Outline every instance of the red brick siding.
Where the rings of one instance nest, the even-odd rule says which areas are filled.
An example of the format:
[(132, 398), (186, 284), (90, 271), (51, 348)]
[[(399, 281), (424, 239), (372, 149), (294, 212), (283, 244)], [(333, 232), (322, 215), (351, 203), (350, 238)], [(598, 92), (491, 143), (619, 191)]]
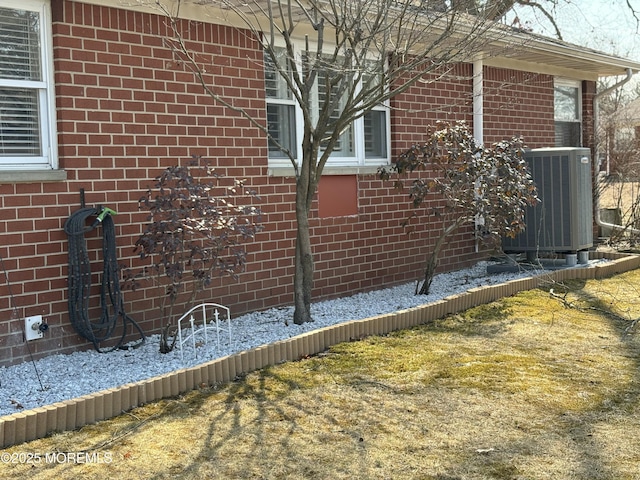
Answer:
[(523, 137), (527, 146), (531, 148), (537, 148), (554, 146), (554, 131), (553, 127), (554, 115), (554, 82), (553, 77), (548, 75), (485, 67), (484, 72), (484, 112), (485, 120), (484, 129), (485, 143), (490, 144), (504, 139), (507, 135)]
[(594, 129), (594, 102), (596, 91), (596, 83), (593, 81), (583, 81), (582, 86), (582, 127), (583, 131), (582, 134), (583, 146), (590, 148), (593, 154), (595, 148)]
[[(426, 139), (429, 127), (435, 125), (437, 121), (451, 122), (464, 121), (472, 127), (473, 117), (472, 64), (458, 64), (428, 73), (405, 93), (391, 100), (392, 148), (392, 157), (395, 157), (414, 144), (422, 142)], [(404, 230), (398, 229), (398, 224), (405, 219), (408, 212), (409, 204), (406, 192), (389, 192), (388, 185), (372, 181), (367, 196), (372, 196), (372, 200), (381, 203), (383, 213), (381, 217), (385, 227), (393, 237), (391, 244), (395, 248), (382, 250), (391, 257), (386, 257), (387, 262), (393, 262), (393, 257), (399, 255), (406, 256), (405, 261), (409, 262), (408, 267), (420, 276), (425, 262), (442, 228), (442, 223), (436, 213), (441, 206), (441, 199), (434, 197), (426, 201), (422, 216), (411, 221), (414, 230), (409, 237)], [(469, 226), (450, 238), (445, 249), (441, 254), (440, 265), (441, 270), (448, 270), (465, 266), (477, 259), (473, 234), (473, 227)]]
[[(292, 303), (293, 263), (295, 231), (294, 179), (267, 177), (267, 153), (265, 136), (247, 120), (211, 100), (164, 41), (167, 26), (163, 17), (60, 0), (54, 2), (54, 47), (60, 165), (69, 174), (66, 182), (18, 184), (0, 184), (0, 254), (4, 259), (19, 317), (42, 314), (50, 327), (44, 339), (28, 343), (35, 357), (91, 347), (72, 330), (67, 313), (67, 239), (62, 227), (67, 217), (80, 206), (80, 189), (84, 189), (87, 205), (106, 205), (119, 212), (115, 219), (119, 262), (135, 270), (142, 267), (132, 248), (143, 227), (145, 214), (138, 210), (138, 200), (161, 169), (199, 154), (206, 157), (227, 177), (241, 177), (260, 194), (265, 229), (247, 248), (247, 270), (237, 281), (226, 277), (215, 282), (206, 297), (232, 307), (232, 315)], [(372, 175), (359, 175), (358, 180), (358, 215), (320, 219), (315, 205), (311, 220), (316, 266), (314, 298), (321, 299), (413, 280), (420, 276), (424, 262), (437, 235), (438, 217), (425, 213), (417, 222), (416, 234), (410, 238), (399, 225), (409, 208), (406, 192), (396, 192)], [(180, 27), (207, 73), (207, 79), (226, 99), (250, 111), (258, 120), (265, 120), (264, 88), (260, 49), (246, 33), (224, 26), (185, 22)], [(424, 138), (426, 126), (438, 119), (472, 121), (471, 65), (459, 65), (442, 78), (419, 84), (391, 102), (393, 155)], [(501, 98), (497, 89), (485, 111), (489, 137), (498, 139), (525, 132), (531, 123), (530, 109), (536, 108), (535, 147), (553, 137), (552, 86), (544, 79), (528, 85), (509, 85), (509, 98)], [(22, 338), (22, 321), (13, 317), (7, 282), (0, 281), (0, 365), (27, 360), (29, 352)], [(124, 293), (125, 309), (151, 335), (162, 325), (156, 290), (149, 287)], [(442, 256), (442, 270), (465, 266), (478, 258), (470, 228), (452, 238)], [(96, 273), (100, 268), (100, 230), (87, 235)], [(515, 74), (511, 72), (496, 71), (496, 85)], [(504, 109), (516, 94), (521, 102), (518, 109)], [(429, 207), (437, 207), (440, 201), (433, 199)]]
[(455, 65), (449, 69), (426, 74), (421, 81), (417, 83), (404, 94), (391, 100), (392, 145), (393, 149), (392, 155), (394, 156), (409, 148), (412, 144), (423, 140), (427, 132), (426, 126), (433, 125), (438, 121), (452, 122), (464, 121), (471, 125), (473, 120), (472, 69), (471, 64)]

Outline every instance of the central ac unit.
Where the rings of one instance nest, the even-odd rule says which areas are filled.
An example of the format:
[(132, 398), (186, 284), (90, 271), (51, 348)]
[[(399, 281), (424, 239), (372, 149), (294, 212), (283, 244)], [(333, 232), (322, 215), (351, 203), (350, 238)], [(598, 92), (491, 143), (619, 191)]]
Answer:
[(545, 252), (572, 253), (587, 249), (593, 245), (593, 225), (592, 182), (590, 150), (586, 148), (549, 148), (529, 150), (525, 154), (525, 159), (528, 163), (533, 180), (537, 188), (540, 201), (536, 206), (527, 208), (525, 214), (526, 230), (514, 238), (504, 238), (502, 244), (505, 253), (530, 252), (536, 251)]

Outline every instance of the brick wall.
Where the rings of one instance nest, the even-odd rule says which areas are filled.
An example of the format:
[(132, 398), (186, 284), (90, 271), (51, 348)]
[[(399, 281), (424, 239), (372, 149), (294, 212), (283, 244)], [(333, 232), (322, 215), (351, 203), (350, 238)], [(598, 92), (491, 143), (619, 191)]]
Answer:
[(484, 72), (485, 91), (484, 96), (484, 107), (485, 123), (484, 130), (486, 143), (493, 143), (504, 139), (506, 131), (515, 136), (522, 136), (528, 148), (537, 148), (553, 146), (555, 141), (553, 128), (554, 116), (554, 80), (552, 76), (548, 75), (485, 67)]
[[(34, 357), (91, 347), (73, 331), (67, 316), (67, 239), (62, 227), (69, 215), (80, 207), (80, 189), (84, 189), (87, 206), (105, 205), (119, 212), (115, 218), (119, 262), (134, 270), (143, 267), (132, 249), (142, 229), (146, 214), (138, 210), (138, 201), (160, 170), (197, 154), (209, 159), (224, 176), (244, 178), (260, 194), (265, 229), (247, 248), (247, 271), (236, 280), (226, 278), (215, 281), (206, 298), (231, 306), (233, 314), (292, 303), (295, 216), (293, 208), (295, 192), (293, 179), (267, 176), (266, 139), (247, 120), (215, 103), (194, 80), (163, 39), (167, 37), (165, 18), (61, 0), (53, 2), (55, 71), (60, 166), (68, 172), (67, 182), (0, 184), (0, 250), (19, 317), (41, 314), (50, 327), (44, 339), (28, 343)], [(439, 218), (426, 214), (418, 220), (416, 234), (409, 238), (400, 226), (409, 206), (406, 193), (395, 191), (372, 175), (358, 175), (358, 215), (321, 219), (315, 204), (311, 224), (316, 260), (315, 299), (326, 298), (417, 279), (436, 236)], [(207, 81), (236, 105), (246, 108), (259, 120), (264, 120), (264, 86), (258, 45), (247, 35), (229, 27), (184, 21), (180, 27), (207, 71)], [(392, 102), (392, 147), (395, 154), (424, 137), (425, 125), (439, 119), (472, 121), (471, 65), (459, 65), (438, 80), (419, 84)], [(553, 91), (550, 77), (515, 79), (520, 73), (495, 70), (489, 80), (495, 88), (485, 109), (491, 140), (522, 133), (535, 124), (534, 147), (553, 139)], [(15, 317), (6, 281), (0, 282), (0, 364), (18, 363), (31, 354), (22, 338), (22, 320)], [(125, 309), (151, 335), (165, 322), (159, 317), (158, 291), (148, 286), (124, 293)], [(468, 229), (452, 238), (441, 260), (442, 270), (465, 266), (477, 259), (473, 237)], [(97, 280), (100, 275), (100, 230), (86, 234)], [(531, 123), (531, 111), (535, 111), (536, 121)]]
[[(582, 131), (583, 129), (582, 136), (583, 146), (590, 148), (593, 154), (595, 151), (594, 124), (594, 101), (596, 93), (596, 82), (592, 81), (582, 81), (582, 116), (583, 120)], [(595, 162), (593, 162), (593, 166), (596, 167)]]
[(463, 121), (471, 125), (473, 121), (472, 70), (472, 64), (461, 64), (445, 69), (440, 69), (424, 76), (422, 80), (416, 84), (404, 94), (391, 100), (392, 126), (392, 138), (393, 156), (397, 155), (408, 148), (414, 143), (422, 141), (425, 137), (426, 130), (424, 125), (432, 125), (439, 121), (451, 122)]
[[(412, 145), (421, 143), (427, 138), (428, 128), (440, 121), (452, 123), (463, 121), (473, 128), (473, 69), (471, 64), (459, 64), (440, 68), (426, 75), (404, 94), (391, 100), (392, 124), (392, 157), (396, 157)], [(393, 245), (406, 245), (397, 251), (406, 250), (408, 258), (413, 258), (412, 269), (420, 274), (427, 258), (443, 227), (443, 222), (438, 213), (442, 204), (441, 200), (435, 196), (427, 199), (424, 203), (423, 216), (412, 220), (411, 225), (414, 230), (408, 241), (406, 232), (397, 229), (397, 225), (406, 218), (409, 205), (406, 192), (394, 192), (392, 197), (387, 189), (389, 185), (370, 183), (371, 195), (378, 195), (385, 212), (383, 218), (389, 221), (389, 228), (393, 228), (396, 236), (393, 240)], [(446, 249), (441, 254), (439, 263), (441, 271), (465, 267), (477, 259), (473, 227), (469, 225), (448, 239)]]

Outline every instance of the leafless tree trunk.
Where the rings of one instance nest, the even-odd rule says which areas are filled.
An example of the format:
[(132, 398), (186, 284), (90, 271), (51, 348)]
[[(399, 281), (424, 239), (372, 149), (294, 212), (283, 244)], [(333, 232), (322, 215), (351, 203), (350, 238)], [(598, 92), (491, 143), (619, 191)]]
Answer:
[[(310, 305), (313, 282), (313, 255), (308, 221), (313, 198), (324, 169), (345, 130), (355, 121), (417, 83), (446, 75), (449, 67), (459, 62), (469, 62), (481, 55), (485, 58), (500, 52), (492, 40), (503, 40), (513, 34), (510, 48), (523, 43), (522, 36), (498, 22), (516, 4), (541, 8), (558, 0), (535, 2), (520, 0), (457, 0), (453, 1), (429, 0), (418, 2), (414, 0), (249, 0), (242, 2), (234, 0), (163, 0), (155, 0), (172, 22), (174, 33), (171, 44), (212, 98), (244, 116), (255, 126), (263, 131), (270, 142), (288, 158), (296, 176), (296, 206), (297, 226), (294, 291), (295, 323), (311, 321)], [(222, 95), (205, 81), (198, 59), (192, 54), (175, 21), (180, 16), (179, 7), (187, 2), (201, 4), (204, 19), (212, 11), (212, 18), (229, 17), (229, 23), (250, 32), (261, 44), (267, 64), (286, 85), (301, 117), (303, 128), (297, 145), (289, 146), (270, 134), (269, 127)]]

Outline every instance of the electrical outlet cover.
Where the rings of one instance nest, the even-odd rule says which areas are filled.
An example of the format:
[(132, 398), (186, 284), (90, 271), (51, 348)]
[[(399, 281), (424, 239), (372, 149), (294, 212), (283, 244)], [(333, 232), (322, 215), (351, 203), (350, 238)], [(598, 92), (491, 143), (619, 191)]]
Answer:
[(43, 338), (43, 332), (39, 330), (39, 327), (42, 323), (42, 315), (35, 315), (37, 316), (25, 317), (25, 336), (27, 341), (32, 340)]

